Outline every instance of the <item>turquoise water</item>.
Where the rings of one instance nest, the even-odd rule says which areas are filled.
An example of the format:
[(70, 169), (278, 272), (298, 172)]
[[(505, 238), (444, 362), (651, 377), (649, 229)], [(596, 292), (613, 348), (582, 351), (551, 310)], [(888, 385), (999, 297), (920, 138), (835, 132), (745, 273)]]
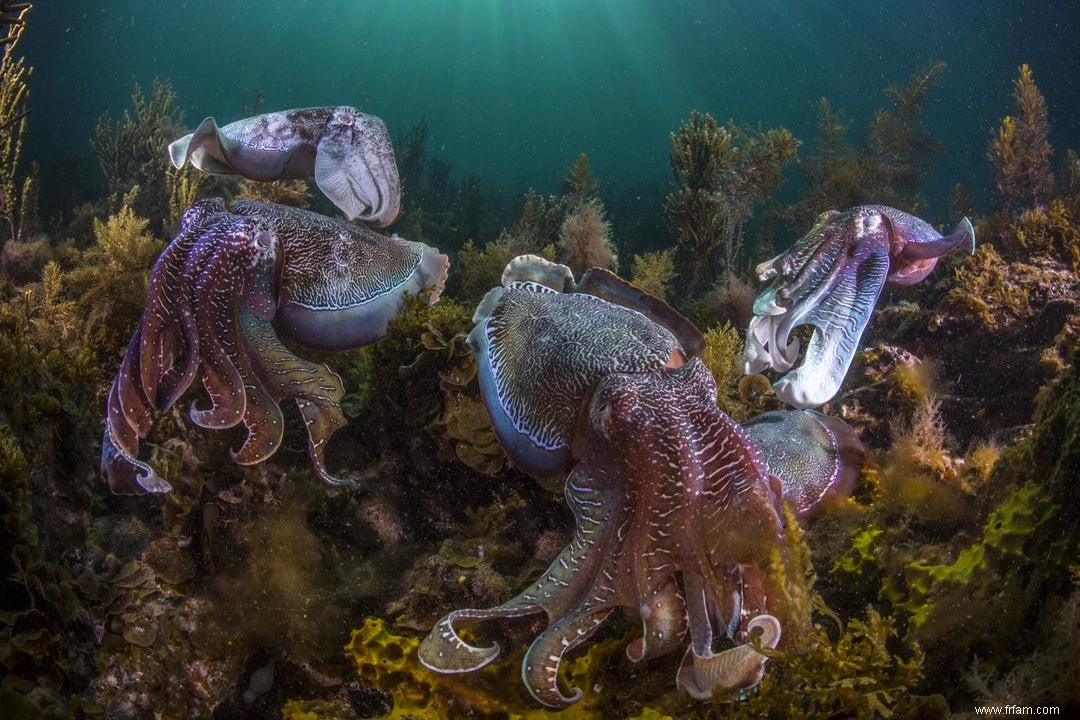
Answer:
[(824, 96), (851, 119), (855, 144), (875, 109), (887, 105), (884, 87), (905, 82), (923, 60), (943, 60), (949, 65), (925, 112), (931, 131), (949, 151), (926, 182), (930, 206), (944, 209), (952, 184), (962, 181), (978, 200), (989, 201), (985, 148), (990, 131), (1011, 107), (1011, 81), (1019, 64), (1029, 63), (1047, 100), (1055, 148), (1080, 147), (1080, 90), (1075, 71), (1079, 7), (1074, 0), (1035, 3), (935, 1), (891, 2), (743, 0), (665, 1), (596, 0), (521, 2), (504, 0), (373, 2), (346, 0), (289, 3), (218, 0), (163, 2), (65, 0), (35, 6), (23, 48), (35, 70), (27, 154), (47, 165), (80, 156), (88, 165), (87, 181), (100, 181), (86, 145), (99, 115), (128, 108), (133, 82), (148, 87), (155, 76), (172, 80), (190, 126), (209, 114), (226, 121), (239, 117), (244, 90), (262, 89), (267, 109), (350, 103), (384, 118), (395, 136), (425, 117), (431, 126), (429, 151), (454, 163), (456, 178), (479, 172), (487, 189), (512, 197), (527, 186), (551, 191), (578, 153), (585, 152), (610, 193), (667, 184), (668, 135), (693, 108), (739, 122), (788, 127), (799, 139), (812, 140), (819, 98)]

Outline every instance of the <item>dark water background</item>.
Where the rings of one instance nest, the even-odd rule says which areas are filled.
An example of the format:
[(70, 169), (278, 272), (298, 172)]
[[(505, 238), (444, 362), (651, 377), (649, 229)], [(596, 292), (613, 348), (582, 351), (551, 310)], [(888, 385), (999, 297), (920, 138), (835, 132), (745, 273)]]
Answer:
[(47, 216), (99, 192), (100, 174), (87, 146), (98, 116), (129, 108), (133, 82), (148, 90), (155, 76), (172, 80), (189, 127), (211, 114), (223, 123), (239, 117), (244, 89), (265, 92), (264, 110), (349, 103), (384, 117), (394, 137), (425, 117), (431, 128), (428, 152), (453, 162), (455, 178), (480, 173), (486, 189), (511, 199), (527, 186), (552, 192), (577, 153), (586, 152), (606, 195), (650, 188), (666, 192), (668, 135), (694, 108), (745, 123), (787, 127), (810, 148), (822, 95), (853, 121), (850, 140), (857, 145), (875, 108), (888, 106), (882, 89), (905, 81), (924, 60), (938, 59), (949, 65), (925, 112), (931, 131), (948, 149), (925, 186), (930, 210), (944, 213), (953, 183), (963, 182), (985, 211), (991, 199), (990, 171), (984, 154), (991, 130), (1012, 107), (1011, 82), (1020, 63), (1029, 63), (1048, 104), (1053, 142), (1060, 157), (1066, 147), (1080, 148), (1079, 0), (892, 1), (822, 0), (549, 0), (545, 1), (477, 0), (258, 2), (238, 0), (136, 1), (49, 0), (36, 3), (22, 47), (35, 72), (30, 84), (32, 114), (24, 157), (43, 163), (43, 210)]

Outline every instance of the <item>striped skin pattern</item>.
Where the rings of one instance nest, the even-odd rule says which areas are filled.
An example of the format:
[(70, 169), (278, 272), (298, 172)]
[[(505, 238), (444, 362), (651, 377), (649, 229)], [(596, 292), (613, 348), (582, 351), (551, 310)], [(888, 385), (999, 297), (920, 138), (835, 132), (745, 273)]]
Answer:
[(358, 219), (377, 227), (386, 227), (395, 219), (400, 207), (400, 182), (389, 134), (382, 119), (347, 106), (296, 109), (253, 116), (219, 127), (213, 118), (206, 118), (195, 131), (171, 143), (168, 149), (173, 165), (178, 168), (189, 162), (204, 172), (216, 174), (236, 174), (258, 182), (314, 176), (318, 188), (350, 219)]
[[(695, 698), (708, 699), (716, 686), (732, 690), (758, 684), (767, 658), (747, 645), (747, 630), (759, 626), (768, 632), (761, 639), (773, 648), (779, 639), (779, 623), (766, 612), (765, 563), (781, 532), (778, 504), (782, 489), (749, 434), (716, 407), (716, 382), (698, 358), (672, 352), (693, 343), (673, 344), (660, 326), (647, 332), (632, 330), (632, 322), (653, 321), (602, 306), (600, 298), (574, 299), (572, 281), (567, 294), (533, 287), (518, 272), (514, 281), (489, 293), (477, 311), (473, 348), (482, 364), (501, 349), (526, 368), (515, 382), (524, 402), (540, 405), (521, 414), (528, 418), (556, 417), (552, 425), (574, 434), (573, 453), (565, 459), (565, 497), (575, 517), (575, 536), (542, 576), (513, 599), (491, 609), (458, 609), (443, 618), (421, 644), (418, 657), (428, 668), (445, 673), (471, 672), (495, 660), (501, 648), (471, 646), (456, 631), (459, 624), (545, 612), (550, 623), (526, 652), (521, 671), (525, 687), (541, 704), (563, 708), (581, 698), (581, 689), (561, 687), (558, 672), (563, 656), (588, 638), (616, 607), (642, 619), (643, 635), (628, 646), (626, 655), (635, 662), (664, 655), (691, 641), (677, 675), (677, 684)], [(531, 420), (520, 430), (521, 444), (499, 440), (516, 464), (532, 440), (541, 448), (543, 422)], [(569, 373), (577, 400), (569, 409), (553, 411), (551, 383)], [(503, 408), (494, 381), (483, 396), (494, 418)], [(531, 360), (515, 355), (535, 348), (544, 333), (558, 339)], [(627, 352), (639, 356), (628, 368), (604, 367), (604, 363)], [(510, 371), (511, 357), (490, 366), (496, 375)], [(569, 332), (554, 321), (583, 323), (583, 329)], [(717, 643), (731, 641), (737, 645), (717, 653)], [(625, 299), (634, 295), (621, 291), (608, 294)], [(599, 338), (596, 345), (582, 345), (586, 338)], [(664, 340), (640, 344), (642, 337)], [(544, 276), (558, 276), (542, 266)], [(667, 317), (670, 308), (654, 314)]]
[[(975, 235), (970, 221), (965, 217), (947, 237), (920, 219), (887, 206), (865, 205), (843, 212), (829, 211), (821, 215), (812, 229), (784, 253), (758, 266), (759, 281), (772, 281), (756, 300), (744, 350), (744, 370), (749, 375), (768, 369), (786, 373), (774, 385), (778, 398), (798, 408), (818, 407), (832, 398), (842, 383), (883, 287), (906, 286), (922, 280), (931, 272), (939, 257), (960, 246), (974, 247)], [(793, 370), (801, 348), (798, 340), (789, 336), (800, 324), (814, 327), (802, 364)]]
[(571, 460), (571, 442), (582, 405), (601, 377), (614, 372), (645, 372), (683, 363), (688, 356), (699, 353), (704, 342), (698, 330), (664, 302), (650, 296), (604, 269), (592, 268), (576, 284), (569, 268), (532, 255), (522, 255), (510, 261), (503, 273), (502, 286), (491, 289), (477, 307), (468, 343), (477, 360), (479, 386), (499, 444), (519, 469), (553, 488), (561, 487)]
[[(568, 446), (578, 405), (587, 388), (594, 384), (598, 377), (611, 372), (641, 372), (661, 368), (678, 346), (673, 334), (634, 310), (617, 306), (587, 294), (558, 293), (536, 283), (522, 282), (507, 286), (497, 309), (483, 328), (490, 351), (487, 356), (499, 404), (511, 419), (515, 430), (528, 436), (535, 445), (550, 450)], [(596, 323), (596, 316), (604, 313), (605, 323)]]
[(307, 428), (309, 453), (315, 473), (328, 484), (353, 484), (328, 474), (322, 457), (326, 441), (345, 422), (339, 406), (343, 393), (342, 380), (325, 365), (312, 363), (295, 356), (278, 338), (275, 321), (298, 341), (320, 349), (358, 347), (380, 339), (407, 296), (430, 288), (430, 302), (437, 300), (446, 276), (447, 258), (431, 248), (301, 210), (264, 203), (238, 203), (231, 213), (220, 198), (197, 202), (184, 215), (178, 235), (163, 252), (152, 270), (146, 310), (134, 333), (108, 397), (101, 467), (114, 492), (168, 492), (172, 487), (138, 456), (140, 442), (151, 430), (154, 418), (171, 408), (199, 374), (209, 402), (205, 408), (194, 402), (188, 416), (200, 427), (222, 430), (242, 423), (247, 431), (243, 444), (231, 454), (237, 463), (251, 465), (269, 458), (281, 444), (284, 427), (280, 404), (290, 398), (297, 404)]

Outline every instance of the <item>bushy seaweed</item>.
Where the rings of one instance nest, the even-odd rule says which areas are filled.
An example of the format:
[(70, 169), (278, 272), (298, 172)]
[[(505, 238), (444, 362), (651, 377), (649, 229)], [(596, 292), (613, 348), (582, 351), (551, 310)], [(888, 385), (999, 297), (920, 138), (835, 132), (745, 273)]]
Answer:
[(26, 27), (27, 16), (33, 7), (28, 3), (17, 3), (6, 9), (0, 31), (4, 36), (0, 59), (0, 214), (6, 225), (0, 243), (28, 239), (36, 209), (36, 171), (27, 176), (20, 185), (19, 178), (23, 139), (29, 113), (29, 80), (33, 69), (27, 67), (18, 47)]
[(694, 110), (671, 136), (670, 162), (673, 185), (664, 205), (670, 230), (680, 250), (687, 273), (687, 299), (692, 298), (703, 283), (715, 281), (722, 273), (742, 273), (743, 226), (751, 219), (755, 208), (777, 190), (783, 182), (782, 167), (795, 158), (799, 142), (784, 128), (764, 130), (736, 125), (733, 121), (722, 127), (711, 115)]
[(1034, 81), (1033, 73), (1029, 65), (1024, 64), (1019, 67), (1014, 83), (1015, 114), (1005, 116), (991, 139), (987, 153), (994, 170), (994, 181), (1001, 203), (1009, 210), (1031, 209), (1042, 203), (1052, 191), (1053, 177), (1049, 166), (1053, 150), (1048, 139), (1049, 129), (1046, 102)]
[[(183, 133), (182, 115), (172, 83), (167, 80), (154, 79), (148, 97), (137, 83), (133, 88), (130, 107), (115, 122), (108, 112), (99, 118), (90, 147), (100, 164), (109, 189), (109, 210), (115, 212), (128, 203), (143, 217), (166, 218), (170, 217), (168, 179), (169, 157), (162, 149)], [(125, 202), (124, 198), (137, 186), (138, 190)]]

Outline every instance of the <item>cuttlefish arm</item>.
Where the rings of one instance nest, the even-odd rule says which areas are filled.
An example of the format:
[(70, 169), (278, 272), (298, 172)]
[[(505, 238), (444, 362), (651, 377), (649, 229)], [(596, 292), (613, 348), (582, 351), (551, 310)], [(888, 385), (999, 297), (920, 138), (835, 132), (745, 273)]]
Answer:
[(382, 119), (347, 106), (299, 109), (263, 114), (219, 126), (212, 117), (205, 119), (194, 132), (171, 143), (168, 150), (173, 165), (179, 168), (188, 162), (210, 174), (237, 174), (252, 180), (265, 182), (313, 176), (321, 191), (349, 217), (380, 227), (388, 226), (397, 215), (400, 204), (400, 182), (389, 135)]
[(760, 683), (764, 675), (765, 666), (769, 658), (763, 651), (774, 650), (780, 641), (781, 629), (779, 621), (773, 615), (761, 614), (749, 621), (747, 628), (753, 638), (756, 634), (758, 642), (741, 644), (716, 654), (697, 655), (692, 646), (687, 649), (677, 675), (677, 686), (699, 702), (711, 700), (715, 691), (730, 693), (755, 687)]
[(755, 302), (744, 354), (744, 371), (750, 375), (768, 369), (780, 372), (791, 370), (798, 358), (800, 345), (790, 334), (799, 325), (810, 325), (814, 328), (801, 366), (783, 376), (774, 385), (778, 398), (800, 409), (821, 406), (835, 395), (850, 365), (862, 334), (884, 286), (913, 284), (924, 278), (935, 265), (938, 257), (954, 248), (974, 244), (974, 231), (966, 218), (947, 236), (943, 236), (922, 220), (885, 206), (860, 206), (843, 213), (831, 211), (822, 215), (816, 225), (788, 251), (757, 267), (760, 281), (772, 281)]

